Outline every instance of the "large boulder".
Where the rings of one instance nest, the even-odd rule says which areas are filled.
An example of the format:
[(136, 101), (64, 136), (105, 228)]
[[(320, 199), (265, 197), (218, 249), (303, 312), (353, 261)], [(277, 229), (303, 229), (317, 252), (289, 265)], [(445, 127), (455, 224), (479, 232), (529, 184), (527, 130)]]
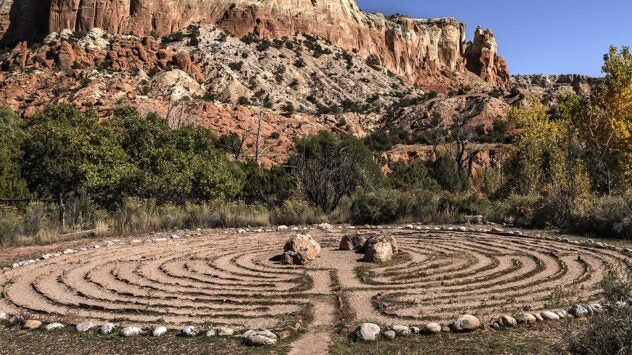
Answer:
[(397, 243), (394, 237), (390, 236), (375, 236), (368, 239), (365, 243), (363, 248), (365, 253), (364, 261), (381, 263), (390, 261), (392, 258), (398, 251)]
[(373, 341), (377, 340), (381, 330), (379, 326), (375, 324), (371, 323), (363, 323), (355, 329), (353, 333), (353, 337), (357, 340), (368, 341)]
[(319, 256), (321, 248), (319, 243), (308, 234), (306, 235), (299, 234), (289, 239), (285, 244), (283, 257), (285, 264), (304, 265), (311, 261), (316, 260)]
[(479, 319), (472, 315), (467, 314), (459, 317), (449, 326), (455, 332), (470, 332), (479, 329), (481, 325), (481, 323)]
[(352, 236), (350, 235), (346, 235), (341, 238), (339, 249), (342, 250), (360, 250), (364, 248), (364, 245), (367, 239), (365, 236), (360, 235), (356, 235)]

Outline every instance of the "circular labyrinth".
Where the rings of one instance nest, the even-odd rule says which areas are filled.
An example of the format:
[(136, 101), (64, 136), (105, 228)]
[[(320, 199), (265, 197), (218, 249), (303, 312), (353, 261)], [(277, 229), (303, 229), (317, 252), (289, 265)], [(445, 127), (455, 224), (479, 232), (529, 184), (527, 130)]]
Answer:
[[(402, 251), (390, 262), (382, 265), (363, 263), (358, 253), (337, 250), (339, 238), (348, 233), (373, 234), (376, 230), (335, 230), (310, 232), (323, 246), (320, 259), (305, 267), (280, 265), (275, 258), (292, 232), (273, 232), (238, 234), (231, 232), (216, 232), (185, 238), (110, 243), (48, 258), (3, 272), (0, 276), (0, 310), (10, 313), (28, 312), (46, 320), (92, 320), (144, 325), (163, 324), (176, 328), (186, 324), (228, 325), (237, 328), (261, 328), (280, 329), (306, 316), (310, 309), (316, 318), (320, 317), (318, 303), (331, 305), (332, 314), (339, 299), (344, 298), (356, 317), (353, 321), (369, 321), (384, 324), (418, 324), (428, 321), (446, 321), (466, 312), (482, 318), (529, 309), (540, 310), (601, 299), (599, 285), (607, 269), (632, 266), (632, 257), (619, 248), (594, 244), (590, 245), (546, 238), (538, 238), (483, 231), (385, 229), (379, 232), (395, 236)], [(326, 322), (336, 324), (333, 315)]]

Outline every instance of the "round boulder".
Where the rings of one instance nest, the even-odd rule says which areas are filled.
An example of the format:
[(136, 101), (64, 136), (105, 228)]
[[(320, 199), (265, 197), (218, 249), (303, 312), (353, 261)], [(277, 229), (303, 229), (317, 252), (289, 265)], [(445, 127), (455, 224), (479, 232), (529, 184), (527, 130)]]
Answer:
[(364, 323), (357, 327), (353, 334), (356, 340), (369, 341), (376, 341), (381, 331), (380, 327), (378, 325), (371, 323)]
[(142, 329), (138, 327), (129, 326), (131, 327), (126, 327), (121, 330), (121, 335), (125, 337), (130, 337), (139, 335), (143, 333)]
[(298, 234), (288, 240), (285, 244), (283, 257), (285, 264), (303, 265), (318, 258), (321, 250), (320, 244), (308, 234), (306, 235)]
[(552, 320), (560, 320), (560, 317), (555, 313), (551, 311), (544, 311), (540, 313), (541, 317), (545, 320), (551, 321)]
[(402, 336), (406, 336), (411, 334), (411, 330), (408, 326), (400, 325), (393, 325), (391, 328), (396, 334)]
[(481, 323), (479, 319), (472, 315), (467, 314), (459, 317), (449, 326), (453, 332), (470, 332), (479, 329), (481, 325)]
[(396, 332), (392, 330), (388, 330), (384, 332), (384, 336), (388, 339), (394, 339), (396, 336)]
[(577, 318), (583, 317), (588, 315), (589, 313), (589, 311), (581, 305), (575, 304), (569, 309), (568, 313), (572, 315)]
[(425, 325), (421, 332), (425, 334), (437, 334), (441, 333), (442, 329), (442, 326), (438, 323), (432, 322), (430, 322), (426, 324)]
[(503, 315), (497, 321), (500, 326), (509, 328), (510, 327), (516, 326), (518, 322), (517, 321), (515, 318), (508, 315)]
[(87, 322), (83, 322), (76, 325), (76, 330), (79, 332), (85, 332), (95, 327), (95, 325), (94, 323), (90, 321), (85, 321)]

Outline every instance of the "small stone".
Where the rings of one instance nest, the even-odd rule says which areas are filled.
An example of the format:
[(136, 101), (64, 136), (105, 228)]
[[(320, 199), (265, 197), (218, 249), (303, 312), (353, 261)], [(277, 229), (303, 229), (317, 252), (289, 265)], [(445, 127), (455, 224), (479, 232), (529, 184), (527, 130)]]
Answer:
[(398, 325), (393, 325), (391, 328), (397, 335), (406, 336), (411, 334), (411, 330), (408, 326)]
[(287, 231), (289, 229), (288, 226), (282, 225), (281, 225), (277, 227), (277, 231)]
[(129, 326), (131, 327), (126, 327), (121, 330), (121, 335), (125, 337), (137, 336), (141, 334), (142, 334), (142, 329), (138, 327)]
[(517, 321), (515, 318), (508, 315), (504, 315), (499, 318), (498, 323), (500, 326), (507, 327), (507, 328), (510, 327), (516, 326), (518, 322)]
[(468, 332), (476, 330), (480, 328), (481, 323), (476, 317), (472, 315), (468, 314), (461, 316), (454, 321), (451, 325), (452, 331), (457, 332)]
[(437, 334), (441, 333), (442, 329), (442, 326), (439, 324), (434, 322), (430, 322), (426, 324), (422, 330), (422, 333), (425, 334)]
[(568, 313), (569, 313), (575, 317), (578, 318), (586, 316), (589, 314), (589, 311), (581, 305), (575, 304), (569, 309)]
[(242, 335), (242, 339), (245, 345), (252, 346), (259, 346), (272, 345), (276, 344), (277, 340), (277, 336), (269, 330), (264, 329), (262, 330), (248, 330)]
[(559, 309), (554, 311), (556, 315), (557, 314), (561, 319), (563, 318), (565, 318), (569, 315), (568, 314), (565, 310)]
[(155, 337), (159, 337), (167, 333), (167, 328), (163, 326), (159, 326), (153, 329), (152, 335)]
[(0, 321), (4, 321), (8, 319), (8, 315), (4, 312), (0, 311)]
[(318, 228), (322, 230), (329, 230), (333, 229), (333, 226), (330, 224), (326, 223), (322, 223), (318, 225)]
[(379, 335), (381, 330), (379, 326), (375, 324), (371, 323), (364, 323), (358, 326), (354, 332), (354, 336), (357, 340), (368, 341), (375, 341)]
[(530, 313), (524, 312), (516, 315), (515, 318), (518, 324), (529, 324), (537, 322), (537, 318), (532, 314)]
[(26, 320), (25, 320), (24, 316), (20, 315), (14, 315), (9, 318), (9, 323), (14, 326), (22, 326), (25, 324)]
[(55, 323), (51, 323), (45, 326), (45, 330), (50, 331), (61, 329), (65, 327), (65, 325), (61, 323), (57, 322), (53, 322)]
[(30, 330), (34, 330), (40, 328), (42, 324), (42, 322), (37, 320), (29, 319), (24, 322), (23, 328)]
[(412, 326), (411, 328), (410, 326), (411, 333), (414, 334), (420, 334), (421, 330), (419, 327)]
[(214, 327), (207, 331), (206, 335), (209, 336), (231, 336), (234, 334), (234, 330), (228, 327)]
[(110, 323), (106, 323), (102, 325), (100, 330), (102, 335), (108, 335), (112, 333), (115, 327), (114, 324)]
[(195, 326), (189, 325), (182, 327), (181, 334), (184, 336), (197, 336), (198, 334), (198, 330)]
[(592, 308), (594, 312), (595, 313), (603, 311), (603, 308), (601, 304), (593, 303), (589, 305)]
[(534, 315), (538, 322), (539, 321), (544, 321), (544, 320), (541, 314), (539, 313), (534, 313)]
[(85, 332), (95, 327), (95, 325), (94, 323), (90, 321), (85, 321), (87, 322), (83, 322), (76, 325), (76, 330), (79, 332)]
[(396, 332), (392, 330), (388, 330), (384, 332), (384, 336), (388, 339), (394, 339), (396, 336)]
[(554, 320), (560, 320), (560, 318), (556, 313), (549, 311), (544, 311), (540, 313), (541, 317), (545, 320), (551, 321)]

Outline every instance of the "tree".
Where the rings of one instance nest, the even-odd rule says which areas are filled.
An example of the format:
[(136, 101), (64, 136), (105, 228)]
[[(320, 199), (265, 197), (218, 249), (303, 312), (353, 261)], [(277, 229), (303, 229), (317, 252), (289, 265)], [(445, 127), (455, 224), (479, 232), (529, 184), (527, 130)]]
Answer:
[(407, 163), (402, 161), (398, 161), (393, 165), (391, 173), (387, 177), (387, 182), (390, 187), (399, 190), (426, 189), (436, 190), (439, 186), (437, 181), (432, 178), (430, 169), (428, 168), (428, 164), (424, 162), (415, 162)]
[(604, 63), (602, 70), (605, 75), (604, 80), (593, 88), (589, 101), (583, 103), (580, 113), (573, 116), (580, 135), (590, 148), (597, 152), (601, 168), (605, 177), (606, 190), (610, 195), (615, 184), (628, 188), (632, 182), (632, 55), (628, 47), (623, 47), (620, 51), (615, 47), (611, 47), (609, 53), (604, 56)]
[(20, 162), (22, 158), (22, 153), (20, 147), (24, 139), (24, 132), (22, 123), (19, 117), (9, 108), (4, 106), (0, 106), (0, 137), (0, 197), (13, 198), (24, 197), (29, 193), (25, 182), (21, 175)]
[(315, 135), (297, 140), (295, 146), (295, 152), (287, 164), (294, 168), (301, 183), (307, 199), (312, 205), (319, 207), (326, 213), (332, 212), (338, 205), (342, 197), (351, 193), (358, 187), (372, 188), (381, 180), (381, 173), (368, 148), (358, 139), (354, 137), (339, 137), (327, 131), (322, 131)]

